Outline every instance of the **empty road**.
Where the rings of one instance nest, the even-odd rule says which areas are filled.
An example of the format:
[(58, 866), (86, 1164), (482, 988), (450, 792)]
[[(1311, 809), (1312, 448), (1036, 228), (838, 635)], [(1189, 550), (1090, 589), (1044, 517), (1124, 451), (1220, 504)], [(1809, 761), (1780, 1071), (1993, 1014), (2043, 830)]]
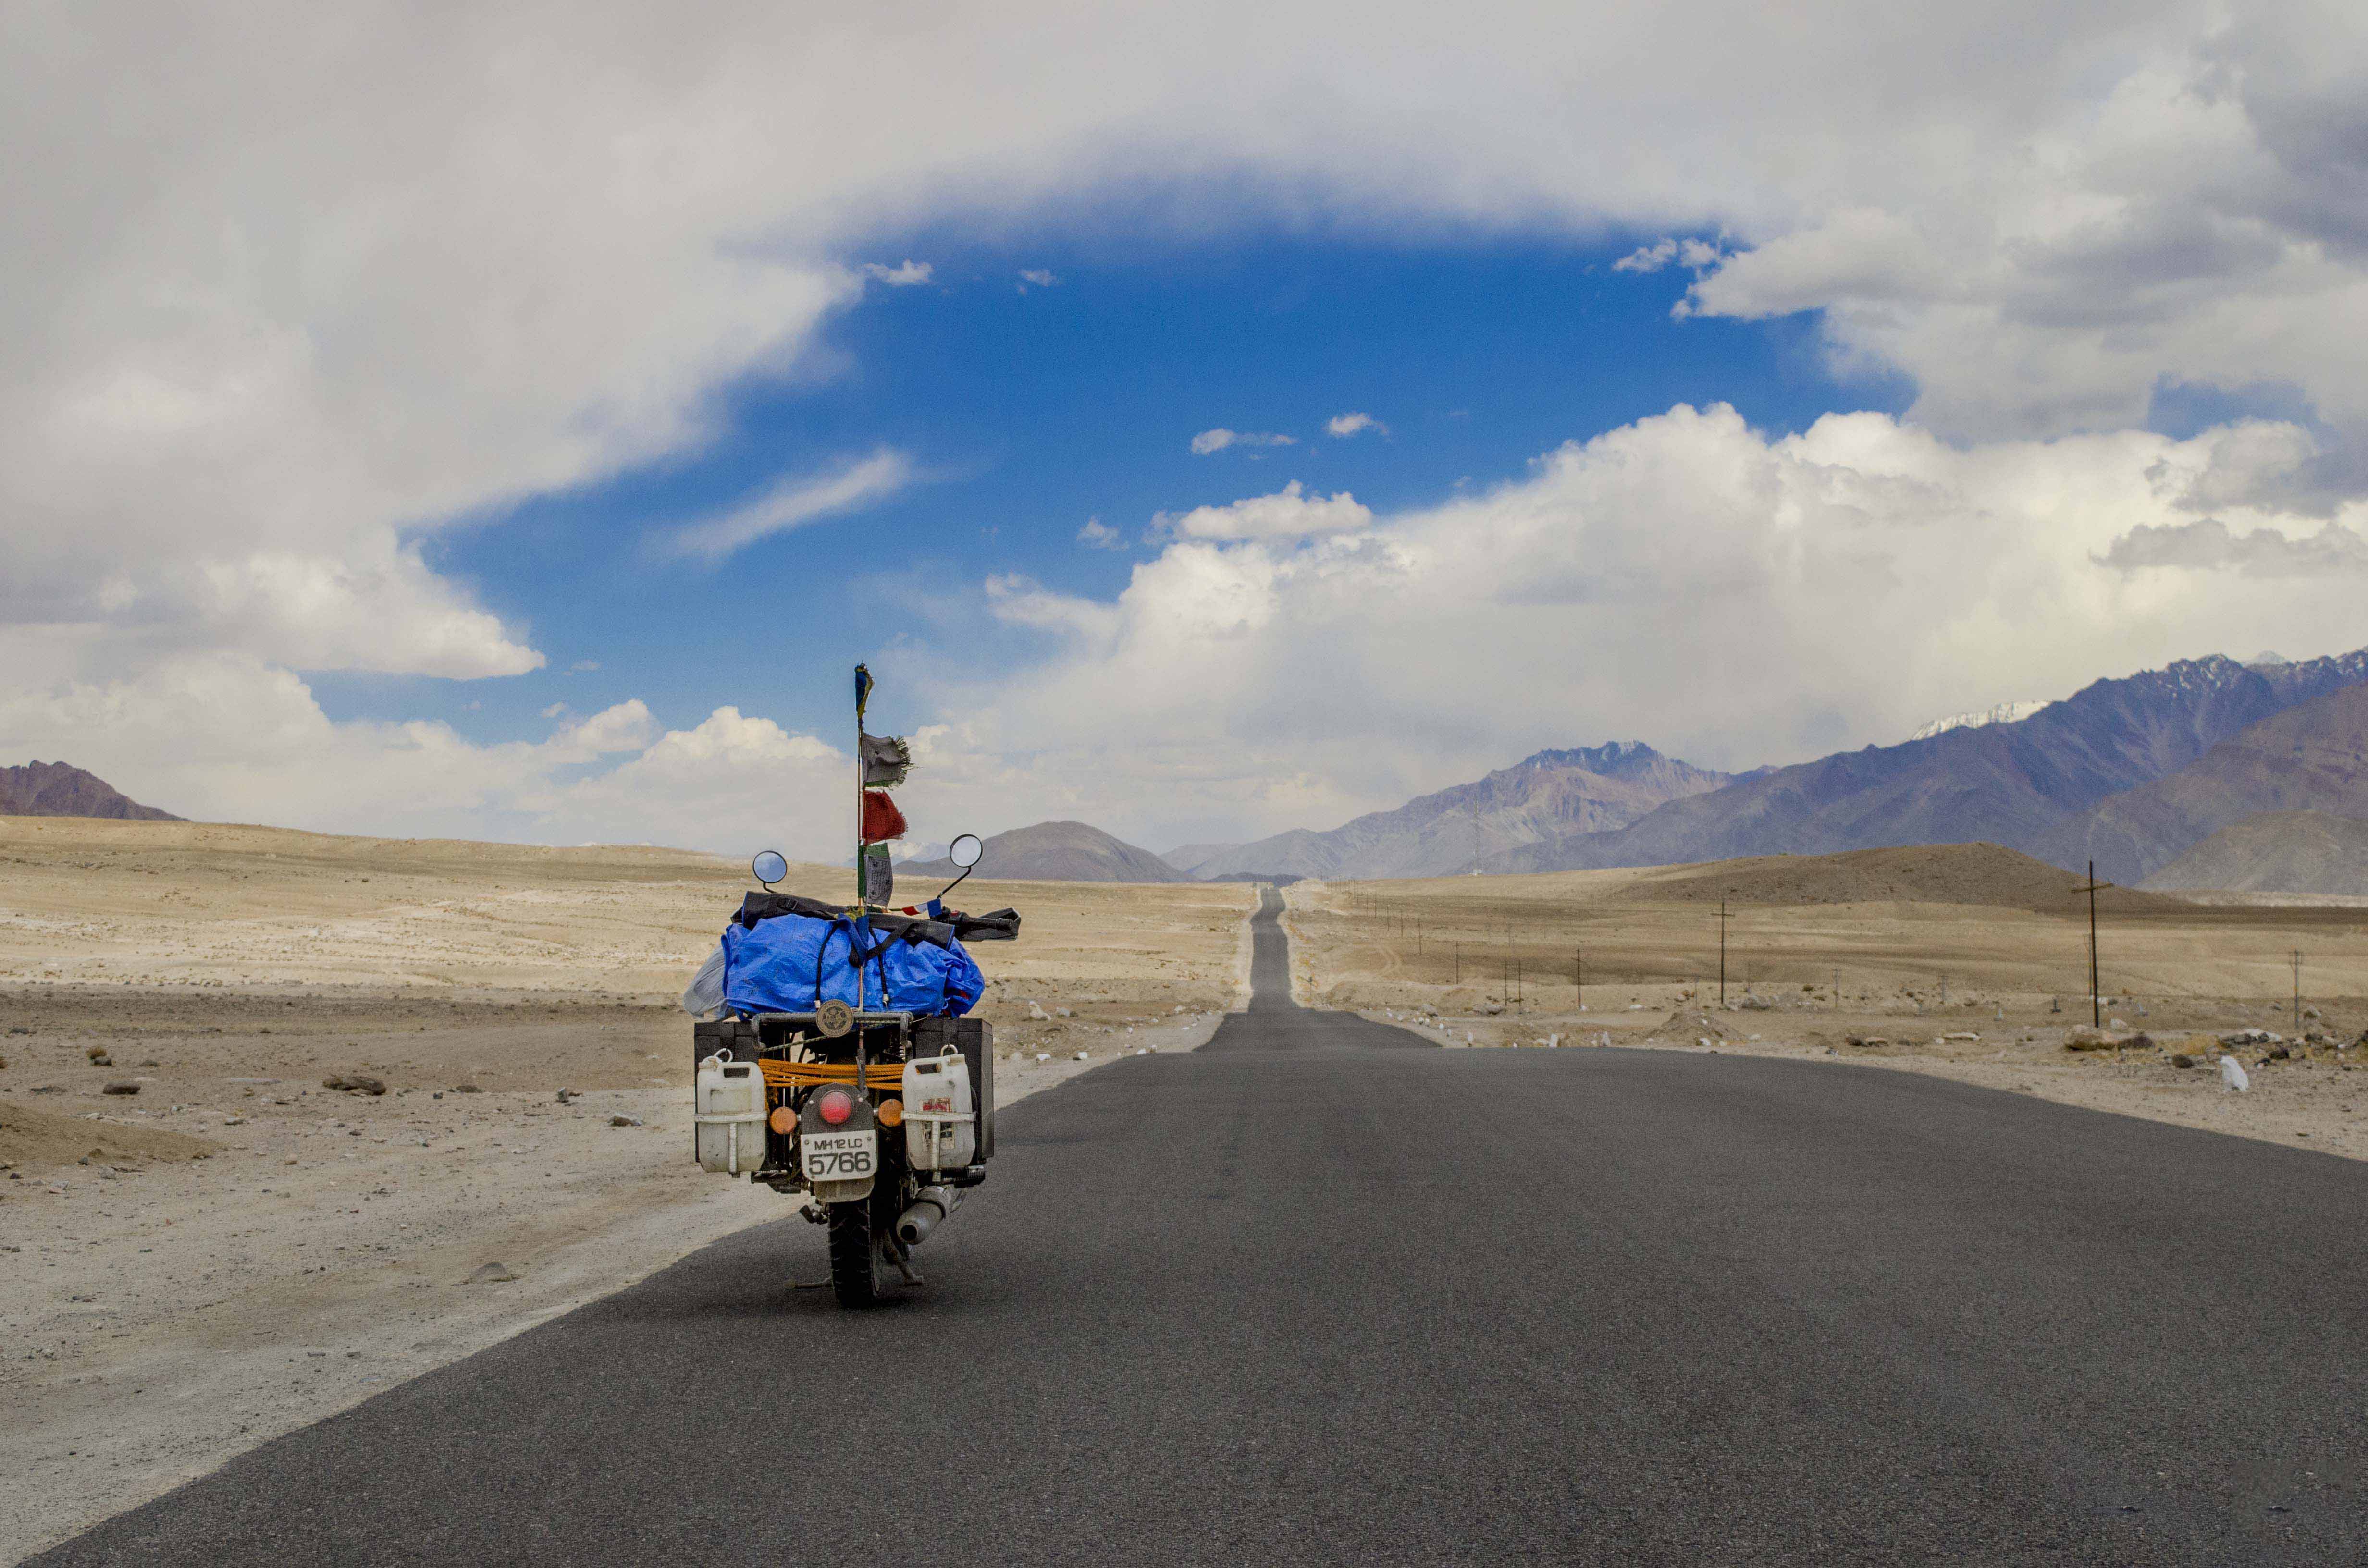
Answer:
[(731, 1237), (637, 1286), (277, 1441), (35, 1560), (43, 1564), (1498, 1562), (2360, 1562), (2368, 1552), (2367, 1165), (1854, 1065), (1628, 1051), (1447, 1051), (1395, 1029), (1290, 1005), (1284, 937), (1266, 915), (1258, 936), (1255, 1003), (1197, 1053), (1126, 1059), (1019, 1104), (1004, 1119), (993, 1177), (919, 1254), (927, 1286), (872, 1313), (843, 1313), (823, 1289), (823, 1233), (792, 1217)]

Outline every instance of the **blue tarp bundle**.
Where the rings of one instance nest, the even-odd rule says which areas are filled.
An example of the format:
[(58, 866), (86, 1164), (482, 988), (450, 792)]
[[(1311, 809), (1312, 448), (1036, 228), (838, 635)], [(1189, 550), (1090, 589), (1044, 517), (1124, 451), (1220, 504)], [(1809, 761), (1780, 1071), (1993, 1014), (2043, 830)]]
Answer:
[(731, 1012), (812, 1012), (822, 999), (858, 1004), (854, 955), (863, 952), (863, 1004), (871, 1008), (957, 1017), (968, 1012), (983, 993), (983, 975), (958, 940), (908, 940), (876, 933), (869, 923), (843, 916), (828, 920), (786, 913), (745, 926), (737, 921), (725, 928), (722, 940), (725, 969), (723, 1004)]

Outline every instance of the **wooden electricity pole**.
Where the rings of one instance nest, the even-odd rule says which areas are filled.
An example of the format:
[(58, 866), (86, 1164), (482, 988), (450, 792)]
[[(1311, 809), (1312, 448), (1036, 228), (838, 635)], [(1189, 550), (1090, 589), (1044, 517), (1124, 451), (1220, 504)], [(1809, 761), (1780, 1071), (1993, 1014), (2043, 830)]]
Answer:
[(1719, 915), (1719, 1000), (1722, 1009), (1726, 1006), (1726, 944), (1727, 924), (1730, 919), (1725, 901), (1722, 901)]
[(1576, 1010), (1584, 1011), (1584, 984), (1583, 947), (1574, 949), (1574, 976)]
[(2073, 891), (2087, 893), (2089, 901), (2089, 983), (2092, 1004), (2092, 1026), (2101, 1029), (2101, 1003), (2100, 989), (2096, 904), (2096, 893), (2102, 888), (2113, 885), (2100, 882), (2096, 878), (2093, 858), (2088, 862), (2089, 879), (2086, 885)]
[(2299, 972), (2302, 955), (2297, 948), (2292, 953), (2292, 961), (2294, 979), (2294, 998), (2293, 1028), (2298, 1039), (2300, 1034)]

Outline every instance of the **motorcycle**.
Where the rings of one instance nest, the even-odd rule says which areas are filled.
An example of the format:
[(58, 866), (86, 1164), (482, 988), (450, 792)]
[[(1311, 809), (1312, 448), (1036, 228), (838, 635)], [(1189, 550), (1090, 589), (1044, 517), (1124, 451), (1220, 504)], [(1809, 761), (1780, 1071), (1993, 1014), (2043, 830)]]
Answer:
[[(1016, 939), (1020, 917), (1011, 909), (976, 916), (948, 910), (943, 902), (982, 859), (982, 840), (965, 833), (948, 850), (961, 874), (924, 907), (890, 909), (885, 842), (858, 844), (858, 903), (846, 908), (773, 891), (788, 863), (774, 850), (757, 855), (750, 867), (765, 891), (749, 894), (683, 1001), (694, 1016), (695, 1154), (702, 1170), (745, 1177), (805, 1199), (803, 1217), (826, 1230), (832, 1290), (841, 1307), (868, 1307), (884, 1299), (894, 1275), (918, 1285), (912, 1254), (985, 1178), (995, 1147), (993, 1027), (962, 1015), (985, 989), (963, 941)], [(860, 733), (869, 674), (857, 666), (861, 838), (901, 836), (904, 820), (872, 786), (884, 775), (901, 782), (903, 744)]]

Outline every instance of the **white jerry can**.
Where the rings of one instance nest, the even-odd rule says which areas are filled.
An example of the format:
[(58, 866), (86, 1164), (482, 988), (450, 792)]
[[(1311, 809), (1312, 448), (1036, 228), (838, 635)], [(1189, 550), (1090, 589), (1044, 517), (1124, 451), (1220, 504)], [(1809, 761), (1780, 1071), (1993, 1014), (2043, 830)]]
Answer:
[(700, 1062), (695, 1076), (695, 1134), (697, 1157), (703, 1170), (722, 1174), (744, 1174), (759, 1169), (766, 1150), (765, 1125), (768, 1114), (766, 1085), (757, 1063), (729, 1061), (719, 1055)]
[(942, 1056), (907, 1061), (903, 1073), (903, 1122), (905, 1131), (908, 1162), (916, 1169), (956, 1169), (968, 1167), (976, 1156), (977, 1118), (968, 1062), (957, 1050), (949, 1049)]

